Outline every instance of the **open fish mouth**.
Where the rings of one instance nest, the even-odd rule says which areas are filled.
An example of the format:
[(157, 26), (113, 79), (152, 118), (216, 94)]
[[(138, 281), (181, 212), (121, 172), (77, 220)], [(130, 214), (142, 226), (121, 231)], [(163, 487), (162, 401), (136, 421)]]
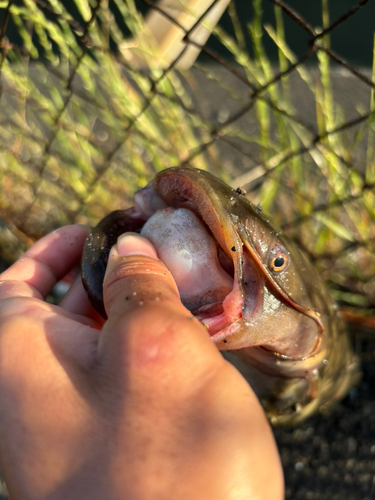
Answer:
[[(230, 215), (223, 210), (221, 204), (212, 200), (212, 193), (207, 192), (207, 186), (201, 186), (185, 175), (180, 175), (178, 169), (169, 169), (166, 176), (158, 179), (136, 193), (134, 197), (134, 207), (128, 210), (115, 212), (104, 219), (91, 234), (86, 244), (83, 265), (84, 283), (94, 307), (105, 317), (100, 286), (96, 286), (99, 276), (94, 276), (105, 269), (109, 249), (121, 233), (128, 231), (137, 232), (149, 239), (154, 245), (160, 258), (169, 269), (176, 282), (182, 303), (204, 324), (213, 341), (228, 343), (228, 337), (240, 328), (237, 320), (243, 320), (249, 324), (257, 318), (261, 312), (264, 281), (251, 258), (243, 248), (242, 240), (234, 229)], [(229, 203), (235, 204), (237, 197), (244, 196), (233, 191), (233, 196)]]

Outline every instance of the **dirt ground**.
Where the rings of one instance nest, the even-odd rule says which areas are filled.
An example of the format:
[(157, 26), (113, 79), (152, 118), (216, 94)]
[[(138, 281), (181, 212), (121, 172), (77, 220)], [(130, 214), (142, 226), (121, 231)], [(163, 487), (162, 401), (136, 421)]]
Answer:
[[(316, 415), (295, 429), (276, 429), (275, 434), (284, 467), (287, 500), (369, 500), (375, 498), (375, 359), (371, 359), (362, 361), (363, 377), (360, 383), (341, 403), (336, 405), (329, 415)], [(373, 351), (362, 357), (375, 356)]]

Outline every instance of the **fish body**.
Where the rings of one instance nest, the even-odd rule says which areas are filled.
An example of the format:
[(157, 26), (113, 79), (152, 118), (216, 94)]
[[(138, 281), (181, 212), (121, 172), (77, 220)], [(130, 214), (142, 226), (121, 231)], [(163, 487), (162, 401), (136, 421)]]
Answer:
[[(141, 232), (155, 244), (159, 254), (167, 247), (166, 257), (175, 273), (183, 302), (206, 327), (212, 340), (224, 354), (245, 376), (258, 396), (273, 424), (297, 423), (319, 409), (324, 410), (334, 401), (343, 397), (359, 378), (358, 361), (352, 350), (345, 324), (324, 283), (314, 267), (297, 245), (278, 230), (262, 211), (248, 200), (242, 190), (235, 190), (207, 172), (186, 167), (168, 169), (160, 173), (142, 190), (135, 195), (135, 206), (127, 210), (114, 212), (102, 220), (88, 237), (84, 251), (82, 267), (84, 285), (95, 308), (105, 317), (102, 295), (102, 286), (108, 253), (120, 234), (127, 231)], [(206, 274), (213, 283), (206, 289), (198, 279), (205, 274), (199, 270), (197, 278), (191, 277), (192, 283), (186, 283), (186, 273), (180, 272), (179, 262), (193, 266), (214, 267), (213, 260), (219, 271)], [(198, 241), (207, 240), (207, 244), (194, 247), (194, 232), (202, 231)], [(201, 290), (194, 298), (189, 290)], [(205, 251), (211, 255), (205, 264)]]

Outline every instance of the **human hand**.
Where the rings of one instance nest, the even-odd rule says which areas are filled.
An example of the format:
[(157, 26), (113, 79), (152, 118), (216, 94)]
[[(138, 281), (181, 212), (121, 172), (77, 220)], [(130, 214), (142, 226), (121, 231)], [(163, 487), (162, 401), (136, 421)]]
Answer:
[(74, 284), (59, 306), (48, 304), (43, 300), (54, 284), (79, 262), (86, 231), (78, 226), (68, 226), (53, 233), (38, 242), (17, 262), (0, 276), (0, 467), (13, 500), (46, 499), (166, 500), (245, 499), (282, 500), (283, 482), (279, 457), (269, 425), (254, 393), (236, 369), (224, 360), (209, 338), (205, 329), (181, 304), (173, 278), (157, 257), (152, 244), (139, 237), (121, 238), (111, 252), (104, 284), (104, 298), (108, 319), (105, 324), (90, 305), (80, 281)]

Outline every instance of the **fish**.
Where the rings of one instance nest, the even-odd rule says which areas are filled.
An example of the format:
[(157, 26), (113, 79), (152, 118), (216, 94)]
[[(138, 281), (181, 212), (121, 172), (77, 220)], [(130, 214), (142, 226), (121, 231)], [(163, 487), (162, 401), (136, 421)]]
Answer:
[(259, 207), (252, 204), (242, 189), (233, 189), (207, 171), (186, 167), (175, 167), (159, 172), (152, 181), (134, 195), (134, 206), (128, 209), (115, 211), (108, 215), (91, 231), (84, 246), (82, 262), (82, 280), (92, 305), (106, 319), (106, 314), (103, 302), (103, 282), (109, 251), (123, 232), (135, 232), (147, 237), (156, 247), (159, 257), (167, 266), (176, 280), (182, 302), (206, 328), (211, 339), (227, 360), (234, 364), (247, 380), (258, 397), (272, 425), (295, 425), (318, 411), (326, 412), (334, 402), (343, 398), (360, 379), (359, 361), (353, 350), (345, 322), (319, 273), (301, 249), (277, 227)]

